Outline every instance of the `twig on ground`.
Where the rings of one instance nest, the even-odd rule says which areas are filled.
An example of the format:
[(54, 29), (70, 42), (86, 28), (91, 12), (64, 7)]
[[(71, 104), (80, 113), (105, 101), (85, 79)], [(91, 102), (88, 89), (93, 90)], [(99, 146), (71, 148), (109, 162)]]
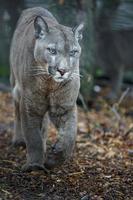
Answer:
[(114, 114), (117, 120), (120, 121), (121, 119), (121, 117), (117, 110), (115, 105), (114, 104), (111, 108), (111, 110)]
[(78, 171), (80, 172), (75, 172), (67, 174), (70, 176), (83, 174), (85, 172), (83, 171)]
[[(2, 189), (1, 190), (1, 191), (9, 195), (12, 194), (6, 190)], [(1, 199), (1, 198), (0, 197), (0, 199)]]
[(117, 105), (118, 107), (120, 105), (128, 93), (130, 89), (131, 88), (127, 88), (122, 94), (120, 97), (120, 98)]
[(124, 137), (126, 138), (132, 131), (133, 133), (133, 126), (131, 127), (125, 132)]
[(79, 94), (79, 98), (85, 111), (88, 111), (88, 108), (86, 104), (82, 94), (80, 92)]
[(122, 94), (119, 99), (118, 102), (114, 103), (112, 107), (111, 106), (111, 110), (114, 114), (117, 120), (120, 121), (121, 119), (121, 117), (118, 111), (118, 109), (120, 105), (128, 93), (129, 92), (129, 88), (127, 88)]

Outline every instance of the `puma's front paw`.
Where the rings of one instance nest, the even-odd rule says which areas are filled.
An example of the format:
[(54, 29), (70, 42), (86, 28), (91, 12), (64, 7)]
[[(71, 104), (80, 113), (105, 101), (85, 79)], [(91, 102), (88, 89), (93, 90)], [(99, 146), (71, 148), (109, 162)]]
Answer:
[(46, 172), (48, 172), (48, 170), (43, 166), (45, 165), (40, 165), (36, 163), (34, 164), (35, 163), (31, 164), (27, 164), (26, 162), (26, 164), (22, 166), (22, 171), (25, 172), (38, 171), (42, 170)]
[(58, 149), (56, 145), (48, 152), (48, 153), (45, 164), (45, 166), (47, 169), (51, 169), (60, 165), (65, 161), (64, 151), (60, 149)]
[(48, 169), (52, 169), (59, 166), (60, 165), (65, 161), (60, 159), (59, 159), (54, 155), (50, 157), (49, 155), (45, 163), (45, 167)]

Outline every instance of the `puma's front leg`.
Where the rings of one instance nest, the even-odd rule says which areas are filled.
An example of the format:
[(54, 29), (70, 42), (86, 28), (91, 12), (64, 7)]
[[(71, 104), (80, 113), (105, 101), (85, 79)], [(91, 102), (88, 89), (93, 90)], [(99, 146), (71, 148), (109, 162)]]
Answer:
[(43, 167), (44, 161), (44, 148), (42, 136), (41, 131), (41, 126), (43, 117), (40, 116), (35, 113), (26, 103), (27, 102), (22, 101), (21, 104), (21, 113), (22, 125), (22, 129), (26, 143), (27, 153), (27, 163), (22, 167), (23, 171), (30, 171), (40, 169), (44, 169), (44, 165)]
[(51, 154), (48, 155), (47, 160), (45, 164), (47, 168), (51, 168), (56, 166), (60, 164), (67, 159), (71, 157), (74, 149), (76, 137), (77, 131), (77, 110), (76, 105), (73, 109), (66, 111), (62, 114), (59, 114), (52, 116), (52, 114), (50, 115), (51, 119), (55, 125), (58, 131), (58, 137), (57, 141), (53, 147), (52, 150)]

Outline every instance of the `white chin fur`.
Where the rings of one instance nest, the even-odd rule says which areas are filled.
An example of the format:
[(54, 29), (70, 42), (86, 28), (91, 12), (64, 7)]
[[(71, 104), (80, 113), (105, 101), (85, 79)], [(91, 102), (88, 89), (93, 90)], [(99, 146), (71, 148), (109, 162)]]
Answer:
[(61, 82), (65, 80), (66, 79), (60, 78), (61, 79), (57, 78), (55, 78), (53, 79), (57, 82)]
[(59, 72), (56, 72), (56, 75), (53, 77), (56, 82), (61, 82), (65, 80), (69, 77), (69, 72), (66, 72), (62, 77)]

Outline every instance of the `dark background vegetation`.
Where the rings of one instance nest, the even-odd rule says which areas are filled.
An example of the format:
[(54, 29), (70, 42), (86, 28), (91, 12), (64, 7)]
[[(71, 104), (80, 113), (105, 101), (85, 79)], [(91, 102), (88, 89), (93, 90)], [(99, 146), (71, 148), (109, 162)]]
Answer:
[(95, 92), (101, 88), (95, 86), (109, 85), (111, 93), (112, 91), (117, 96), (120, 92), (120, 88), (124, 79), (126, 84), (132, 85), (133, 80), (133, 37), (133, 0), (61, 0), (14, 0), (0, 0), (0, 23), (1, 27), (0, 34), (0, 80), (7, 81), (9, 76), (9, 56), (10, 44), (14, 29), (17, 21), (23, 9), (36, 6), (42, 6), (46, 8), (53, 13), (53, 14), (58, 20), (61, 23), (68, 26), (75, 26), (83, 21), (85, 24), (84, 34), (84, 38), (82, 44), (83, 52), (81, 57), (80, 68), (81, 73), (83, 76), (81, 79), (81, 93), (86, 103), (87, 99), (88, 100), (90, 93)]

